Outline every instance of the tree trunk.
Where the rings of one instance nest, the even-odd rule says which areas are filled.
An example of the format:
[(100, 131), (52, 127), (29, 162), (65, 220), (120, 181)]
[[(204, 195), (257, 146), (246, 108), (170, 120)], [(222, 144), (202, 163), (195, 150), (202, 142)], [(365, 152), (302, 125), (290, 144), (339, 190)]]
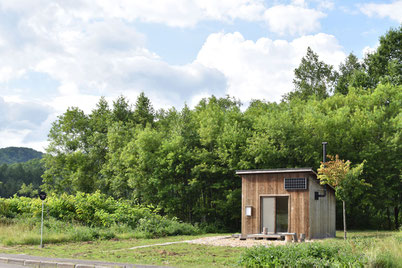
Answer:
[(343, 205), (343, 218), (344, 234), (344, 240), (348, 239), (347, 238), (347, 234), (346, 221), (346, 208), (345, 201), (342, 201)]
[(394, 209), (394, 213), (395, 225), (395, 229), (398, 230), (399, 228), (399, 206), (395, 206)]
[(386, 212), (387, 216), (388, 224), (388, 229), (391, 230), (392, 230), (392, 223), (390, 213), (390, 209), (388, 206)]

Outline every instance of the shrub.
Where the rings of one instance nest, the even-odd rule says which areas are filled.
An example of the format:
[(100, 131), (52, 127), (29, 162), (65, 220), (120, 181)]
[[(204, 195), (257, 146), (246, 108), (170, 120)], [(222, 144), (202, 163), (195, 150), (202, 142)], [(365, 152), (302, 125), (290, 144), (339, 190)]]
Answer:
[[(68, 232), (74, 225), (72, 240), (77, 241), (85, 241), (99, 238), (106, 239), (114, 238), (121, 230), (135, 230), (137, 235), (144, 237), (158, 237), (171, 235), (195, 234), (200, 233), (200, 229), (190, 224), (179, 222), (176, 218), (171, 219), (158, 215), (155, 209), (133, 204), (126, 200), (116, 200), (99, 192), (90, 194), (80, 193), (73, 195), (64, 194), (57, 196), (51, 193), (45, 201), (45, 227), (54, 231), (62, 233)], [(0, 198), (0, 218), (2, 222), (9, 220), (23, 221), (25, 226), (37, 227), (40, 222), (42, 201), (37, 198), (20, 197), (16, 196), (6, 199)], [(26, 240), (32, 241), (36, 240), (30, 238)]]
[[(149, 208), (131, 204), (127, 201), (123, 200), (116, 200), (98, 192), (92, 194), (78, 193), (74, 196), (65, 194), (58, 196), (52, 194), (45, 200), (45, 215), (58, 220), (69, 222), (77, 222), (88, 226), (101, 227), (109, 227), (115, 224), (125, 224), (134, 228), (137, 226), (140, 219), (156, 217), (156, 213)], [(0, 198), (0, 217), (9, 218), (13, 218), (17, 217), (22, 218), (41, 218), (41, 201), (37, 198), (20, 197), (15, 196), (7, 199)]]
[(186, 223), (181, 223), (176, 220), (178, 219), (170, 219), (158, 215), (153, 217), (140, 219), (138, 226), (135, 230), (136, 232), (141, 234), (145, 234), (145, 237), (150, 238), (166, 236), (173, 235), (192, 235), (201, 233), (200, 229), (190, 224)]
[(261, 246), (248, 249), (241, 255), (239, 262), (240, 265), (251, 267), (363, 267), (366, 262), (362, 255), (355, 255), (350, 248), (346, 248), (339, 245), (332, 245), (320, 243), (303, 243), (303, 244), (279, 246), (265, 247)]

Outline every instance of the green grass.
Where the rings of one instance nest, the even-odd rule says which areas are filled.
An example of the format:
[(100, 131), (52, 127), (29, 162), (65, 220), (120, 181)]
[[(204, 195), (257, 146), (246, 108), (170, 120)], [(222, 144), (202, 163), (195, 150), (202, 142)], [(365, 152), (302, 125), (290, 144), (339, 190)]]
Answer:
[[(157, 265), (166, 265), (180, 267), (233, 267), (239, 265), (240, 257), (247, 250), (243, 248), (220, 247), (183, 243), (145, 248), (128, 249), (132, 247), (195, 239), (201, 237), (219, 235), (217, 234), (210, 234), (187, 236), (173, 236), (150, 239), (124, 229), (117, 231), (115, 237), (109, 240), (101, 237), (92, 241), (70, 242), (60, 242), (64, 236), (66, 240), (79, 230), (74, 228), (70, 231), (48, 234), (49, 239), (53, 236), (57, 243), (52, 244), (53, 240), (47, 240), (45, 235), (45, 248), (41, 249), (34, 243), (30, 245), (25, 243), (33, 233), (39, 234), (39, 230), (30, 229), (21, 224), (7, 226), (3, 224), (0, 228), (0, 242), (4, 246), (0, 248), (0, 252), (6, 253), (23, 254), (51, 257), (83, 259), (92, 260), (101, 260), (115, 262)], [(348, 241), (343, 241), (343, 232), (338, 232), (336, 239), (327, 239), (317, 242), (318, 250), (325, 251), (335, 248), (345, 249), (349, 257), (360, 256), (364, 259), (364, 267), (402, 267), (402, 232), (374, 231), (350, 231), (348, 235)], [(3, 243), (6, 236), (13, 243)], [(18, 245), (17, 241), (23, 241), (26, 245)], [(82, 227), (88, 233), (89, 227)]]
[[(151, 238), (167, 236), (181, 232), (184, 230), (185, 234), (196, 234), (200, 233), (199, 229), (194, 228), (195, 232), (191, 232), (192, 226), (174, 222), (166, 227), (160, 228), (154, 228), (160, 230), (157, 232), (147, 232), (143, 227), (151, 224), (147, 222), (139, 228), (133, 229), (126, 225), (119, 225), (115, 224), (110, 227), (91, 227), (78, 224), (68, 223), (52, 219), (47, 219), (44, 224), (43, 239), (48, 243), (56, 243), (73, 242), (116, 239), (145, 238)], [(0, 218), (0, 245), (10, 246), (15, 245), (40, 245), (40, 221), (33, 218), (29, 219), (25, 218), (21, 219), (8, 219)]]
[(0, 248), (0, 252), (18, 254), (25, 254), (50, 257), (82, 259), (141, 264), (168, 265), (179, 266), (183, 267), (194, 266), (198, 267), (215, 266), (220, 267), (235, 266), (239, 256), (244, 249), (240, 248), (219, 247), (182, 243), (163, 246), (156, 246), (147, 248), (129, 249), (136, 246), (148, 245), (179, 241), (189, 240), (207, 236), (214, 236), (218, 234), (210, 234), (199, 236), (176, 236), (153, 239), (131, 239), (121, 240), (115, 239), (106, 241), (104, 240), (71, 243), (49, 244), (42, 249), (37, 246), (24, 245)]
[(351, 231), (348, 236), (348, 240), (344, 241), (342, 232), (337, 232), (337, 238), (321, 240), (313, 243), (308, 243), (290, 244), (282, 246), (272, 247), (267, 248), (263, 247), (256, 247), (245, 251), (240, 258), (240, 262), (243, 266), (250, 267), (380, 267), (402, 267), (402, 232), (370, 231)]
[[(346, 243), (350, 245), (355, 252), (363, 252), (367, 260), (367, 267), (402, 267), (402, 231), (397, 232), (387, 231), (353, 231), (348, 233), (348, 238), (347, 242), (341, 241), (343, 242), (337, 241), (339, 243)], [(337, 237), (343, 237), (343, 232), (337, 232)]]
[[(49, 243), (60, 243), (72, 241), (78, 242), (79, 241), (88, 241), (98, 239), (127, 238), (136, 236), (141, 237), (142, 233), (134, 233), (132, 229), (125, 226), (113, 226), (110, 228), (93, 228), (76, 224), (65, 223), (53, 220), (51, 221), (47, 221), (44, 225), (44, 232), (43, 239)], [(40, 222), (35, 222), (32, 220), (25, 219), (17, 220), (3, 220), (0, 223), (0, 244), (7, 246), (14, 245), (40, 245)]]

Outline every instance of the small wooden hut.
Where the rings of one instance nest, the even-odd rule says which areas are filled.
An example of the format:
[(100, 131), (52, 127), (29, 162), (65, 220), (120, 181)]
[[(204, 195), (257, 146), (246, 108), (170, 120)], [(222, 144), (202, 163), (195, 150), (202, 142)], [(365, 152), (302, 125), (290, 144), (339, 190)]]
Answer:
[(263, 230), (273, 235), (284, 233), (289, 233), (304, 234), (307, 239), (311, 239), (331, 237), (335, 237), (335, 209), (336, 205), (334, 189), (332, 187), (320, 185), (317, 175), (312, 168), (290, 168), (286, 169), (256, 170), (239, 170), (235, 173), (242, 177), (242, 203), (241, 232), (243, 237), (250, 235), (261, 234)]

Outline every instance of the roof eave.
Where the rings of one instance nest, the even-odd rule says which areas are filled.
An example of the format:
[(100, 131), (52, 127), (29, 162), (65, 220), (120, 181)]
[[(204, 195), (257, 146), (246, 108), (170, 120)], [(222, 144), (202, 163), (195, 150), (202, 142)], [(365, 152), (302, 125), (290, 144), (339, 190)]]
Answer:
[(307, 172), (311, 172), (317, 175), (317, 173), (311, 168), (286, 168), (282, 169), (265, 169), (245, 170), (236, 170), (236, 174), (238, 175), (265, 174), (285, 173), (294, 173)]

